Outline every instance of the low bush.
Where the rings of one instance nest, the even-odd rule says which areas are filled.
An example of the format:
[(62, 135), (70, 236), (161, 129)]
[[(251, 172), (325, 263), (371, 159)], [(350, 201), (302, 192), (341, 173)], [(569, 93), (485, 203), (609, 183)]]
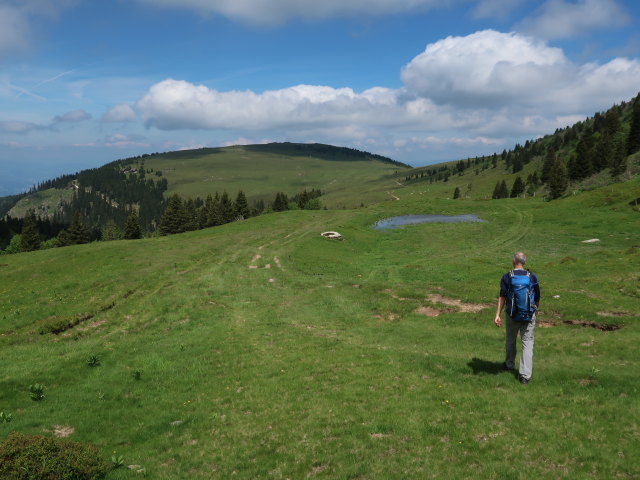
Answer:
[(108, 470), (108, 466), (101, 457), (96, 447), (60, 439), (36, 435), (30, 435), (14, 432), (7, 437), (0, 445), (0, 478), (7, 480), (95, 480), (104, 479)]

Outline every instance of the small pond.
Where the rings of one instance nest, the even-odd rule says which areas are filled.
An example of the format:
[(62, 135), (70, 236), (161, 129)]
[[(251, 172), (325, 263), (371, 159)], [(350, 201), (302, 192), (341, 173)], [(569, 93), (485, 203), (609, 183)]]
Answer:
[(407, 215), (388, 218), (380, 220), (373, 225), (374, 229), (379, 230), (383, 230), (399, 228), (406, 225), (412, 225), (424, 223), (449, 223), (472, 222), (485, 222), (485, 220), (480, 219), (476, 214), (467, 214), (454, 216), (444, 215), (424, 214), (422, 215)]

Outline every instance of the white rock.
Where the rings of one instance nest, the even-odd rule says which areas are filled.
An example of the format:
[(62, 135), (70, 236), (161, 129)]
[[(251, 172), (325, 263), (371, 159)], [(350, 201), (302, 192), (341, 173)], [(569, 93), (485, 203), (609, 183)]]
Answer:
[(595, 239), (591, 239), (582, 241), (582, 243), (596, 243), (600, 242), (600, 239), (594, 238)]
[(321, 233), (321, 236), (332, 239), (342, 240), (343, 238), (341, 234), (337, 232), (333, 231), (329, 231)]

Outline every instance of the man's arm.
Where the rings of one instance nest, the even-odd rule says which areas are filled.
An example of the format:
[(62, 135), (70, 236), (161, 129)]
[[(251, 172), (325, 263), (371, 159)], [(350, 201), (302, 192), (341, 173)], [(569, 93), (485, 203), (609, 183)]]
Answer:
[(506, 298), (502, 296), (501, 295), (498, 299), (498, 304), (496, 314), (494, 321), (494, 322), (498, 328), (502, 325), (501, 316), (500, 318), (501, 312), (505, 304)]

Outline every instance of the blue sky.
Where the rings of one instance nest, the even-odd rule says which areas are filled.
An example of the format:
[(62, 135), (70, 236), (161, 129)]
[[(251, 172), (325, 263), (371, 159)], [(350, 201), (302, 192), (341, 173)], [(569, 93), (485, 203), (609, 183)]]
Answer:
[(319, 142), (353, 147), (389, 156), (415, 166), (499, 151), (573, 123), (636, 95), (640, 90), (640, 3), (633, 0), (242, 0), (0, 0), (0, 195), (18, 193), (36, 182), (132, 155), (197, 147), (276, 141)]

